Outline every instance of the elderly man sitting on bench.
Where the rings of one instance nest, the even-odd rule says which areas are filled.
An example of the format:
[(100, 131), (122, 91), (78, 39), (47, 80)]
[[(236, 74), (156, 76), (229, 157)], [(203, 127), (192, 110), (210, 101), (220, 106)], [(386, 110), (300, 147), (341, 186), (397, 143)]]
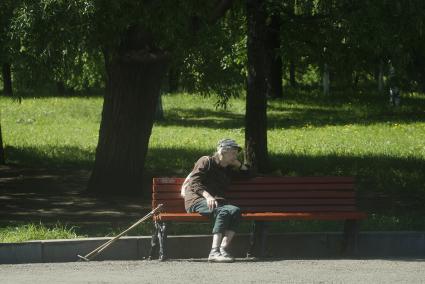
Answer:
[(185, 200), (185, 208), (188, 213), (198, 213), (202, 215), (211, 217), (214, 220), (212, 248), (208, 258), (209, 262), (233, 262), (234, 258), (228, 253), (228, 247), (234, 235), (240, 220), (240, 208), (230, 204), (224, 199), (224, 193), (229, 185), (233, 176), (238, 175), (244, 175), (249, 176), (249, 168), (237, 159), (237, 155), (242, 149), (233, 139), (223, 139), (218, 142), (217, 150), (215, 154), (211, 156), (203, 156), (196, 162), (192, 171), (186, 179), (182, 187), (182, 194)]

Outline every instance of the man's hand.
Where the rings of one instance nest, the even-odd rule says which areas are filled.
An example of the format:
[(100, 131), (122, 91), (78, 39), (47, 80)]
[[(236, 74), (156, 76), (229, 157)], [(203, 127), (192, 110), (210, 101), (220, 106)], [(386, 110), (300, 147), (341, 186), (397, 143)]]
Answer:
[(208, 207), (211, 211), (216, 207), (218, 206), (218, 204), (215, 198), (208, 193), (207, 191), (203, 191), (202, 196), (203, 194), (203, 196), (206, 200)]
[(233, 167), (238, 169), (242, 166), (242, 162), (241, 162), (237, 159), (233, 159), (235, 160), (231, 161), (231, 166), (233, 166)]
[(211, 196), (207, 197), (206, 199), (208, 207), (211, 211), (218, 206), (218, 204), (215, 198)]

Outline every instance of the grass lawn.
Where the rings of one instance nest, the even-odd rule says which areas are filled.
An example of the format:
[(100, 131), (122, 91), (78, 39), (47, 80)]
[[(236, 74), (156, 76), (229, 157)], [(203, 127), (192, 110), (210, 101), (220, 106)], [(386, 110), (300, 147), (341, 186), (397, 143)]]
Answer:
[[(371, 215), (364, 224), (362, 229), (371, 230), (425, 230), (424, 209), (425, 195), (425, 94), (405, 94), (402, 99), (402, 106), (396, 109), (388, 107), (386, 98), (375, 95), (355, 94), (326, 97), (291, 92), (286, 98), (269, 102), (268, 113), (268, 145), (271, 165), (274, 170), (290, 176), (335, 175), (354, 175), (357, 180), (360, 207)], [(0, 98), (1, 124), (7, 162), (33, 167), (68, 168), (90, 168), (93, 162), (95, 149), (97, 143), (102, 101), (100, 97), (50, 97), (46, 98), (25, 98), (20, 104), (7, 98)], [(243, 97), (230, 100), (227, 110), (214, 108), (215, 99), (186, 94), (163, 95), (165, 119), (155, 123), (151, 137), (146, 166), (148, 176), (185, 175), (199, 156), (212, 153), (218, 140), (225, 137), (231, 137), (243, 144), (245, 103)], [(328, 225), (310, 223), (303, 225), (294, 222), (276, 225), (279, 229), (290, 230), (295, 226), (301, 230), (335, 229)]]

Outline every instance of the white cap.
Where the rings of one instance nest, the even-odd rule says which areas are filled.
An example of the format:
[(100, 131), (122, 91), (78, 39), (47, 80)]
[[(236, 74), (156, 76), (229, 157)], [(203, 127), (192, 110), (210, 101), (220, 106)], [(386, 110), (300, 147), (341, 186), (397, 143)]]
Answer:
[(239, 151), (242, 149), (236, 142), (235, 140), (226, 138), (219, 141), (217, 145), (217, 152), (225, 150), (235, 149)]

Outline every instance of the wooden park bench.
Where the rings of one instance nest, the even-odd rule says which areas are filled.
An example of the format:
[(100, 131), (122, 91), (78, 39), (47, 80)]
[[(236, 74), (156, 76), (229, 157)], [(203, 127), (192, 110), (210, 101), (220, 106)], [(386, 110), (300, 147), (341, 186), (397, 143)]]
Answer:
[[(264, 252), (266, 236), (266, 223), (273, 221), (300, 220), (344, 220), (344, 238), (342, 250), (346, 251), (355, 249), (358, 230), (358, 220), (366, 218), (366, 214), (357, 210), (354, 181), (353, 177), (258, 177), (249, 179), (234, 181), (230, 186), (225, 196), (229, 203), (241, 208), (242, 220), (253, 220), (253, 229), (251, 233), (250, 244), (248, 255), (262, 256)], [(159, 260), (166, 259), (167, 222), (206, 222), (210, 219), (197, 213), (186, 213), (184, 206), (184, 200), (180, 195), (180, 188), (185, 178), (153, 178), (152, 205), (154, 209), (159, 203), (164, 205), (161, 213), (154, 216), (154, 231), (152, 235), (151, 259), (159, 249)]]

